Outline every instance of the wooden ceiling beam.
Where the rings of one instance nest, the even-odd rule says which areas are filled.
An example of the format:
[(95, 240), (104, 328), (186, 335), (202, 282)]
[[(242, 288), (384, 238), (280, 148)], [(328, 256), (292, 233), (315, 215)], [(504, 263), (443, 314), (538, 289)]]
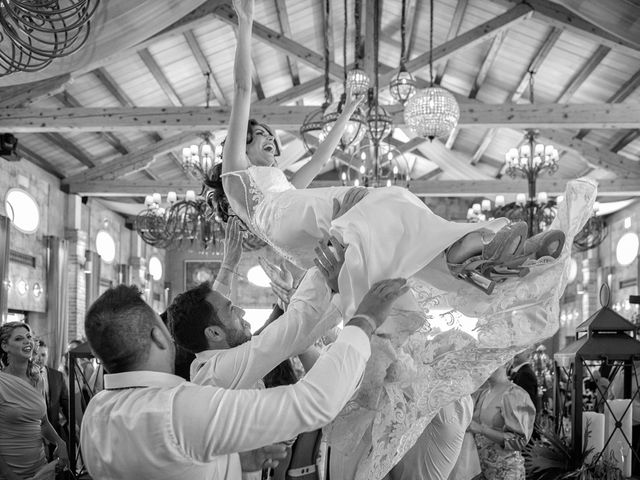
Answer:
[(97, 180), (105, 178), (117, 178), (132, 172), (142, 170), (149, 164), (154, 161), (156, 155), (160, 155), (172, 149), (196, 140), (199, 134), (190, 132), (180, 134), (166, 138), (152, 145), (143, 147), (133, 151), (128, 154), (108, 162), (102, 164), (92, 169), (67, 178), (63, 181), (66, 183), (85, 182)]
[(183, 104), (178, 95), (161, 69), (147, 48), (139, 50), (138, 54), (160, 87), (173, 105), (178, 107), (183, 105)]
[(43, 132), (41, 136), (51, 143), (55, 145), (84, 165), (90, 168), (96, 167), (94, 163), (84, 151), (58, 133)]
[[(108, 143), (120, 154), (127, 154), (128, 150), (114, 134), (109, 132), (96, 132), (95, 135), (102, 140)], [(55, 98), (66, 107), (71, 108), (83, 108), (79, 101), (68, 92), (65, 92), (60, 94), (55, 95)]]
[(210, 83), (213, 94), (215, 98), (220, 105), (225, 106), (229, 104), (221, 88), (201, 47), (192, 30), (188, 30), (183, 34), (191, 51), (199, 66), (203, 75), (209, 75)]
[(27, 147), (26, 147), (19, 142), (16, 148), (16, 153), (21, 157), (30, 162), (34, 164), (40, 168), (60, 179), (65, 178), (61, 171), (47, 160)]
[(489, 71), (495, 60), (506, 35), (506, 29), (496, 34), (491, 41), (491, 45), (485, 55), (475, 79), (474, 80), (473, 85), (468, 97), (472, 99), (475, 99), (489, 72)]
[[(445, 42), (450, 41), (459, 34), (462, 22), (469, 0), (458, 0)], [(445, 61), (436, 66), (435, 83), (440, 85), (448, 65), (449, 60), (448, 57)], [(417, 18), (417, 15), (415, 15), (414, 22)]]
[(4, 87), (0, 89), (0, 108), (14, 108), (20, 106), (27, 105), (42, 99), (50, 97), (65, 90), (67, 86), (71, 83), (71, 77), (68, 73), (59, 76), (31, 83)]
[(623, 131), (620, 133), (620, 137), (614, 139), (611, 144), (610, 149), (612, 152), (616, 153), (624, 149), (628, 145), (640, 137), (640, 130), (636, 129), (635, 130)]
[(598, 147), (577, 138), (572, 133), (557, 129), (540, 129), (540, 136), (556, 144), (573, 150), (580, 154), (588, 163), (601, 168), (604, 168), (624, 177), (640, 176), (640, 161), (634, 161), (603, 148)]
[(602, 61), (611, 50), (611, 48), (603, 45), (600, 45), (593, 54), (575, 74), (556, 101), (558, 103), (567, 103), (584, 82), (600, 64)]
[(526, 70), (522, 76), (516, 88), (510, 97), (510, 101), (515, 103), (520, 100), (526, 89), (529, 84), (530, 74), (529, 72), (537, 72), (544, 62), (562, 34), (562, 29), (554, 27), (550, 31), (542, 45), (538, 49)]
[[(288, 19), (289, 17), (285, 0), (274, 0), (278, 22), (280, 26), (280, 29), (284, 37), (292, 38), (292, 30)], [(293, 86), (300, 84), (300, 76), (298, 66), (295, 60), (291, 56), (287, 56), (287, 63)]]
[[(620, 103), (626, 100), (640, 85), (640, 68), (636, 73), (621, 86), (607, 101), (607, 103)], [(578, 139), (583, 139), (591, 131), (588, 129), (581, 129), (577, 136)]]
[[(498, 194), (515, 194), (527, 191), (527, 182), (522, 180), (431, 180), (424, 181), (414, 180), (410, 182), (409, 190), (419, 196), (438, 197), (458, 197), (491, 196)], [(200, 183), (195, 180), (173, 181), (168, 182), (116, 180), (107, 181), (73, 182), (68, 185), (68, 192), (84, 196), (121, 197), (141, 197), (159, 191), (184, 191), (188, 189), (198, 190)], [(599, 197), (619, 197), (640, 196), (640, 177), (626, 179), (613, 179), (599, 180), (598, 193)], [(540, 178), (537, 183), (538, 191), (544, 191), (551, 195), (563, 194), (568, 178)], [(310, 188), (333, 186), (339, 186), (341, 181), (314, 181)]]
[(406, 14), (406, 19), (408, 19), (408, 25), (406, 25), (406, 35), (405, 39), (406, 45), (406, 58), (410, 59), (411, 55), (415, 42), (415, 38), (414, 33), (416, 30), (417, 25), (419, 16), (418, 14), (418, 10), (423, 2), (418, 3), (418, 0), (408, 0), (406, 5), (407, 9)]
[[(324, 60), (322, 56), (286, 36), (259, 23), (254, 21), (253, 23), (252, 36), (257, 39), (265, 43), (286, 55), (294, 57), (313, 68), (324, 72)], [(238, 24), (237, 16), (231, 5), (222, 5), (215, 11), (215, 15), (221, 20), (235, 28)], [(329, 69), (330, 76), (336, 80), (343, 81), (344, 72), (342, 67), (334, 62), (331, 62)]]
[(471, 163), (472, 165), (476, 165), (478, 163), (493, 140), (497, 132), (498, 128), (490, 128), (486, 133), (481, 143), (476, 150), (472, 156)]
[[(463, 48), (467, 48), (478, 44), (523, 20), (530, 17), (532, 13), (531, 7), (524, 3), (515, 6), (503, 14), (488, 21), (434, 48), (432, 53), (434, 62), (445, 59), (457, 51)], [(428, 51), (411, 60), (406, 63), (406, 67), (409, 72), (415, 72), (429, 65), (430, 52)], [(380, 76), (380, 84), (384, 85), (388, 84), (394, 75), (397, 74), (397, 68), (388, 74)]]
[(458, 136), (460, 132), (460, 127), (458, 123), (451, 131), (445, 143), (445, 147), (450, 151), (453, 147)]
[(426, 158), (441, 168), (445, 174), (455, 178), (459, 178), (467, 180), (478, 179), (487, 179), (491, 178), (480, 171), (480, 170), (470, 164), (471, 160), (470, 156), (464, 153), (447, 149), (443, 143), (437, 139), (432, 140), (434, 141), (423, 143), (417, 147), (418, 151)]
[[(42, 109), (34, 108), (0, 109), (0, 131), (14, 133), (82, 131), (96, 131), (171, 130), (227, 128), (229, 119), (229, 109), (220, 107), (139, 107), (135, 108), (118, 107), (114, 108), (78, 108)], [(462, 127), (491, 128), (495, 127), (520, 128), (545, 128), (550, 127), (615, 129), (640, 127), (640, 104), (634, 103), (610, 104), (541, 104), (527, 105), (505, 104), (485, 104), (470, 101), (459, 105), (461, 113), (458, 125)], [(287, 129), (297, 129), (309, 113), (316, 110), (318, 106), (283, 106), (273, 107), (255, 106), (251, 112), (253, 117), (276, 128)], [(403, 111), (396, 106), (388, 106), (395, 125), (404, 125)]]

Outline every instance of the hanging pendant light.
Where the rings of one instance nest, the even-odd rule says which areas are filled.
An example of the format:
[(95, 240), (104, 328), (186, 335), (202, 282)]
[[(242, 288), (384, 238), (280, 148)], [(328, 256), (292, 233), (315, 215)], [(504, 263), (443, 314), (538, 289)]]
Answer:
[(395, 101), (404, 105), (416, 92), (416, 82), (413, 76), (407, 70), (405, 65), (406, 57), (406, 44), (405, 40), (406, 34), (406, 0), (403, 0), (402, 5), (401, 28), (401, 56), (398, 74), (391, 80), (389, 87), (391, 96)]
[(433, 66), (433, 0), (430, 0), (430, 56), (429, 60), (430, 78), (430, 87), (419, 92), (408, 100), (405, 106), (404, 115), (405, 121), (417, 135), (432, 140), (437, 137), (443, 137), (448, 136), (458, 122), (460, 114), (459, 106), (453, 95), (445, 89), (434, 85)]

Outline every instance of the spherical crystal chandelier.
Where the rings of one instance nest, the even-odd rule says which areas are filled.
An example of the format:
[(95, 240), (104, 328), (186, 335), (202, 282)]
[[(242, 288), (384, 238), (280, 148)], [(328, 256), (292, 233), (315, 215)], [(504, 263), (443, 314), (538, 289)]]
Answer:
[(433, 66), (433, 0), (430, 0), (430, 50), (429, 55), (430, 87), (417, 93), (406, 102), (404, 112), (405, 121), (417, 135), (431, 140), (435, 138), (448, 136), (458, 123), (460, 112), (459, 106), (453, 95), (443, 88), (434, 85)]
[(370, 79), (368, 75), (362, 69), (356, 68), (348, 72), (346, 80), (346, 84), (347, 88), (351, 90), (354, 95), (361, 95), (366, 93), (370, 85)]
[(433, 86), (419, 92), (408, 100), (405, 106), (404, 113), (405, 121), (417, 135), (431, 140), (448, 136), (458, 122), (460, 114), (459, 106), (453, 95), (444, 88)]
[(184, 147), (182, 151), (182, 160), (181, 164), (184, 171), (193, 178), (201, 181), (206, 178), (207, 174), (211, 169), (216, 161), (217, 153), (216, 148), (210, 139), (210, 134), (207, 132), (202, 135), (203, 141), (199, 145), (194, 144), (189, 147)]

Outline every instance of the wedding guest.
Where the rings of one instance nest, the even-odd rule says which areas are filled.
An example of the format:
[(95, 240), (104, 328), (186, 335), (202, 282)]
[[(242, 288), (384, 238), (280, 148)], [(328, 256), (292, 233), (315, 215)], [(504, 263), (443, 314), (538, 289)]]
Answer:
[(528, 442), (532, 434), (535, 420), (535, 408), (527, 392), (509, 380), (504, 364), (495, 371), (483, 386), (474, 394), (475, 400), (473, 419), (469, 427), (475, 438), (484, 480), (525, 480), (524, 460), (521, 451)]
[(538, 411), (538, 384), (537, 377), (531, 364), (530, 349), (528, 349), (515, 355), (513, 359), (513, 363), (509, 373), (511, 381), (525, 390), (529, 396), (534, 406)]
[[(49, 350), (47, 345), (43, 340), (39, 340), (35, 361), (40, 369), (40, 380), (44, 396), (47, 409), (47, 417), (50, 423), (56, 432), (61, 438), (66, 439), (69, 433), (64, 431), (63, 426), (68, 421), (69, 396), (67, 387), (62, 373), (47, 366)], [(50, 448), (49, 457), (53, 454), (53, 448)]]
[[(216, 457), (290, 439), (297, 434), (326, 424), (338, 413), (357, 388), (370, 352), (370, 339), (374, 330), (383, 323), (393, 303), (409, 290), (404, 279), (393, 279), (376, 283), (364, 298), (335, 343), (317, 362), (304, 379), (294, 385), (264, 390), (228, 390), (216, 387), (195, 385), (173, 375), (175, 351), (170, 333), (155, 312), (142, 299), (137, 287), (120, 286), (108, 290), (91, 306), (85, 320), (85, 329), (92, 349), (109, 374), (105, 375), (105, 389), (92, 398), (84, 417), (81, 440), (84, 459), (92, 478), (152, 478), (156, 479), (195, 478), (240, 478), (238, 463), (228, 472), (219, 472), (216, 464), (210, 464)], [(227, 323), (233, 313), (231, 305), (225, 303), (219, 311)], [(267, 458), (261, 467), (275, 464)], [(282, 454), (282, 450), (274, 450), (274, 458)]]
[(54, 430), (47, 418), (47, 411), (44, 398), (37, 388), (39, 377), (39, 369), (33, 366), (32, 357), (35, 347), (35, 341), (29, 326), (21, 322), (8, 322), (0, 327), (0, 403), (0, 480), (17, 480), (30, 478), (46, 464), (43, 439), (56, 445), (56, 453), (62, 466), (68, 466), (69, 460), (65, 443)]

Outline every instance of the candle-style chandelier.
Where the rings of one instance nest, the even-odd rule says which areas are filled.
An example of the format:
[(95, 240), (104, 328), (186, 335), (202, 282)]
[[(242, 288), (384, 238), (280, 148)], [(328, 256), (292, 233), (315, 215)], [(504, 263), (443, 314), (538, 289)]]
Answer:
[(44, 69), (55, 59), (73, 54), (85, 45), (90, 32), (90, 22), (101, 0), (0, 0), (0, 77), (16, 72), (32, 72)]
[[(196, 180), (203, 181), (215, 163), (217, 158), (221, 156), (221, 149), (217, 149), (215, 145), (211, 142), (211, 136), (210, 132), (204, 132), (201, 136), (203, 141), (198, 144), (194, 144), (189, 147), (183, 147), (181, 163), (183, 171)], [(211, 97), (212, 93), (210, 72), (205, 72), (206, 83), (205, 88), (206, 108), (210, 107)]]

